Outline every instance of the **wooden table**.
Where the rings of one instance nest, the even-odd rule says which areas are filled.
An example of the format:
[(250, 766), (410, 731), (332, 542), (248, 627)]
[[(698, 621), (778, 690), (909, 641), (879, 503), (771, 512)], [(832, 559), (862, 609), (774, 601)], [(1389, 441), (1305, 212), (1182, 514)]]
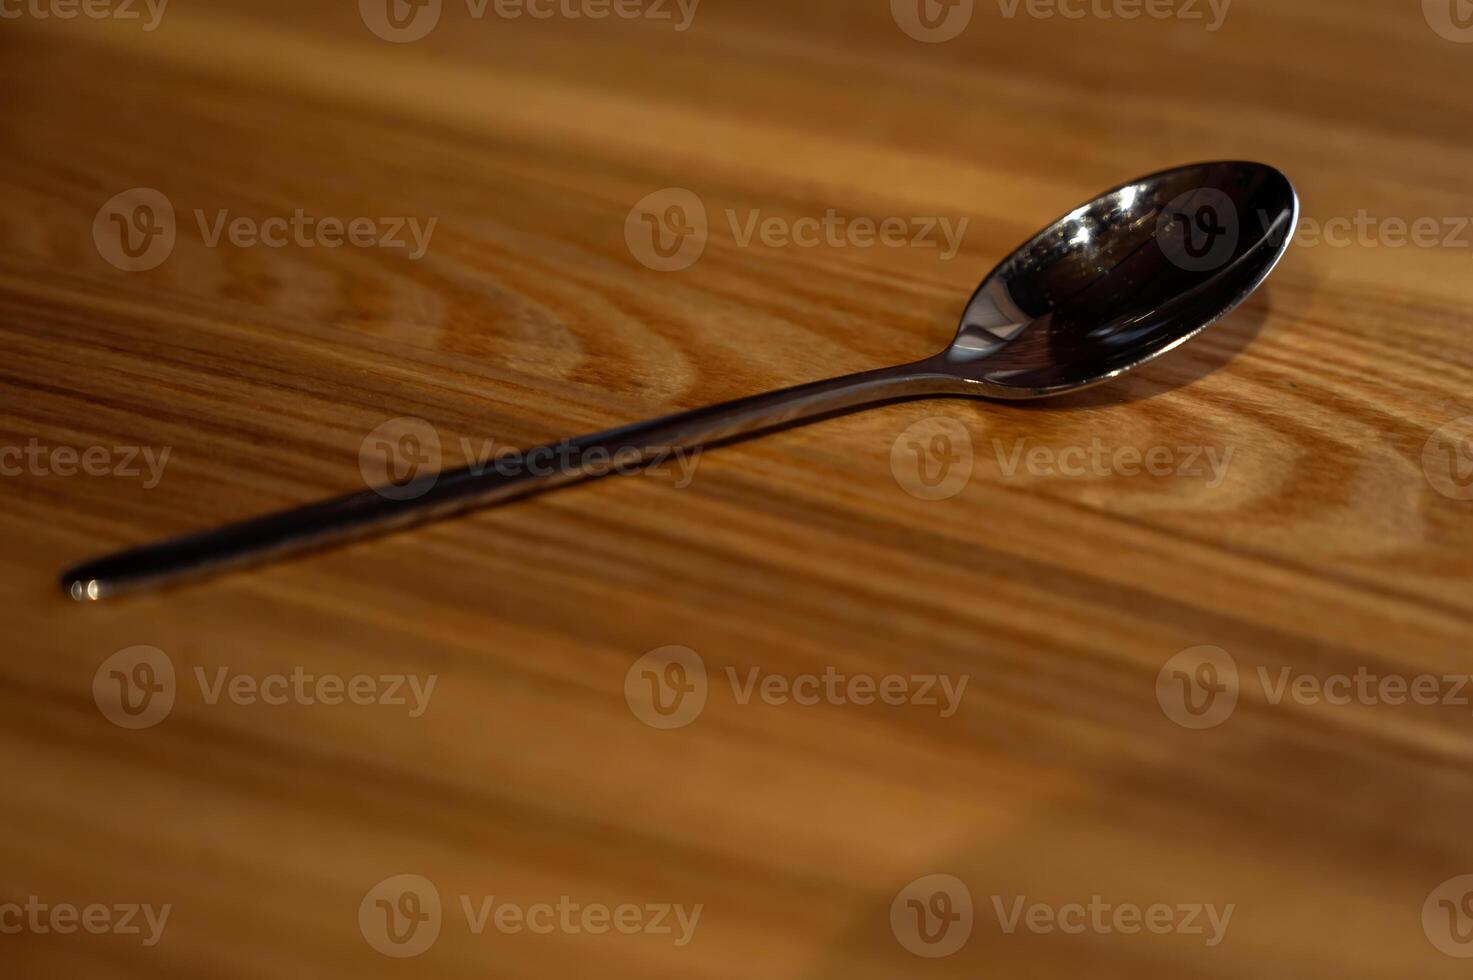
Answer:
[[(519, 8), (399, 7), (399, 28), (374, 4), (177, 0), (162, 15), (57, 18), (66, 1), (29, 0), (1, 22), (0, 400), (4, 605), (12, 638), (0, 679), (4, 828), (0, 869), (0, 959), (8, 976), (1456, 977), (1473, 951), (1473, 721), (1462, 681), (1473, 668), (1473, 454), (1473, 251), (1473, 137), (1466, 122), (1473, 54), (1447, 9), (1361, 0), (1237, 0), (1219, 21), (1206, 6), (1042, 7), (928, 8), (941, 42), (901, 2), (706, 0), (687, 24), (674, 4)], [(1217, 157), (1279, 165), (1300, 188), (1307, 226), (1266, 289), (1187, 348), (1111, 386), (1047, 407), (921, 400), (710, 451), (693, 474), (610, 479), (376, 542), (161, 595), (77, 607), (54, 592), (59, 568), (97, 553), (363, 487), (362, 469), (385, 464), (413, 417), (431, 426), (445, 464), (782, 385), (917, 358), (942, 347), (975, 281), (1030, 231), (1104, 188), (1167, 165)], [(650, 236), (697, 228), (692, 195), (708, 221), (697, 261)], [(953, 255), (918, 222), (968, 222)], [(411, 217), (430, 235), (422, 256), (392, 222)]]

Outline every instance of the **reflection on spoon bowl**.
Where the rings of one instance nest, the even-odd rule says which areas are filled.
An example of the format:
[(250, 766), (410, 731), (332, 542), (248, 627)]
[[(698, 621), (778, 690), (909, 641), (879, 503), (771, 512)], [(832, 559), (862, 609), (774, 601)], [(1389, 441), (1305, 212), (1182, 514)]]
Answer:
[(1232, 310), (1257, 288), (1284, 253), (1298, 219), (1298, 201), (1292, 185), (1278, 170), (1255, 163), (1223, 162), (1179, 168), (1141, 178), (1072, 211), (1023, 244), (988, 276), (967, 306), (956, 340), (943, 357), (950, 371), (986, 386), (986, 396), (1001, 398), (1041, 397), (1097, 384), (1169, 351)]

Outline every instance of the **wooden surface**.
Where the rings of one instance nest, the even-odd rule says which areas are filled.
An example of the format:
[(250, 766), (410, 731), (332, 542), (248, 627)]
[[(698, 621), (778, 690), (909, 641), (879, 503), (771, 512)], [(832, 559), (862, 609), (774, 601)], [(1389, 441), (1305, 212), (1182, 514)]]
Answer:
[[(425, 40), (393, 45), (372, 35), (352, 3), (176, 1), (154, 32), (120, 20), (0, 20), (0, 445), (171, 449), (162, 480), (23, 468), (0, 481), (0, 568), (10, 640), (0, 677), (0, 903), (171, 905), (163, 935), (0, 933), (7, 976), (1454, 977), (1468, 967), (1433, 944), (1439, 926), (1457, 946), (1458, 876), (1473, 873), (1473, 707), (1273, 701), (1259, 675), (1453, 675), (1473, 671), (1473, 503), (1441, 493), (1429, 437), (1473, 411), (1473, 247), (1299, 244), (1249, 304), (1178, 353), (1106, 389), (1047, 407), (915, 401), (709, 452), (688, 488), (650, 478), (613, 479), (381, 541), (164, 595), (78, 608), (53, 592), (60, 567), (103, 551), (357, 488), (364, 437), (396, 416), (429, 420), (454, 464), (462, 443), (522, 446), (803, 380), (917, 358), (943, 346), (974, 283), (1026, 234), (1102, 189), (1166, 165), (1222, 157), (1270, 161), (1297, 182), (1307, 219), (1471, 216), (1473, 46), (1439, 36), (1415, 2), (1237, 0), (1217, 32), (1190, 21), (1008, 18), (984, 2), (963, 36), (939, 45), (912, 40), (881, 1), (706, 0), (688, 31), (645, 20), (469, 19), (458, 2)], [(421, 216), (438, 222), (422, 260), (382, 249), (208, 246), (192, 215)], [(957, 257), (922, 248), (740, 245), (723, 215), (820, 216), (969, 219)], [(471, 931), (459, 900), (703, 906), (694, 936)], [(210, 702), (195, 674), (436, 677), (422, 717), (390, 705)], [(1234, 906), (1219, 945), (1193, 934), (1043, 933), (998, 924), (1019, 895), (1057, 911), (1072, 902)], [(953, 716), (923, 705), (742, 703), (726, 672), (764, 677), (930, 675), (970, 681)], [(673, 186), (697, 193), (713, 218), (705, 255), (684, 272), (651, 271), (626, 246), (625, 219), (644, 196)], [(127, 273), (103, 259), (92, 226), (104, 201), (138, 186), (166, 194), (178, 215), (178, 245), (156, 270)], [(1226, 477), (1050, 473), (1007, 465), (1017, 443), (1049, 453), (1101, 446), (1233, 451)], [(916, 957), (891, 925), (891, 904), (911, 882), (938, 873), (964, 882), (975, 910), (971, 937), (950, 957)], [(1171, 657), (1204, 645), (1227, 652), (1242, 677), (1236, 712), (1207, 731), (1173, 724), (1156, 682)], [(704, 713), (672, 731), (640, 722), (625, 677), (649, 650), (695, 650), (710, 675)], [(403, 873), (433, 881), (444, 907), (439, 939), (416, 959), (387, 957), (369, 942), (376, 884)], [(173, 711), (153, 727), (127, 731), (103, 714), (111, 656), (139, 645), (160, 649), (178, 676)], [(963, 425), (973, 445), (971, 481), (944, 501), (909, 494), (891, 449), (911, 425)]]

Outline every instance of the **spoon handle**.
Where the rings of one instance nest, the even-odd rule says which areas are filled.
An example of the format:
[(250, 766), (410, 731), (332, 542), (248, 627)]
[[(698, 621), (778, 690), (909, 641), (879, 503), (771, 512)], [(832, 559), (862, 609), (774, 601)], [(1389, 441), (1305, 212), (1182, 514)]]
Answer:
[[(404, 486), (375, 488), (102, 557), (67, 570), (60, 579), (64, 591), (78, 601), (95, 600), (138, 589), (156, 587), (288, 557), (392, 531), (604, 475), (618, 462), (621, 468), (636, 466), (663, 452), (700, 448), (779, 426), (897, 398), (947, 392), (959, 386), (954, 378), (938, 370), (934, 361), (926, 361), (800, 385), (554, 443), (512, 457), (522, 464), (511, 468), (503, 460), (417, 477)], [(535, 465), (532, 460), (551, 457), (556, 465)]]

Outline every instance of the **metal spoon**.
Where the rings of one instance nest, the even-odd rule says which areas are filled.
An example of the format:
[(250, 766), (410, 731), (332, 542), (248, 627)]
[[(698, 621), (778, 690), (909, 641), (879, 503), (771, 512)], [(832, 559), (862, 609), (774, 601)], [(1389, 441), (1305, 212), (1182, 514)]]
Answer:
[(84, 601), (251, 565), (359, 539), (603, 475), (614, 465), (636, 463), (658, 452), (708, 445), (804, 420), (916, 396), (967, 396), (1011, 400), (1059, 395), (1107, 381), (1176, 347), (1236, 307), (1263, 281), (1286, 250), (1298, 218), (1298, 200), (1290, 182), (1275, 168), (1248, 162), (1215, 162), (1173, 169), (1144, 177), (1100, 196), (1046, 227), (995, 268), (971, 298), (954, 341), (944, 352), (915, 363), (810, 383), (572, 439), (542, 451), (555, 451), (561, 465), (509, 474), (501, 467), (476, 467), (423, 476), (405, 486), (369, 490), (100, 558), (64, 572), (61, 583), (68, 595)]

